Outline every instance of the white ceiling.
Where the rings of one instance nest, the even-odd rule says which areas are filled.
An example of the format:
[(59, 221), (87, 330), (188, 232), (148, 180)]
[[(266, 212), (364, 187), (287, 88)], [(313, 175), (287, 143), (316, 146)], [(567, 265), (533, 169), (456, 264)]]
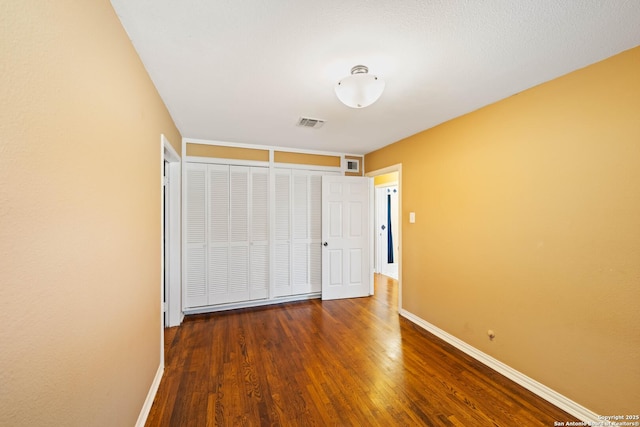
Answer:
[[(340, 0), (110, 0), (183, 137), (363, 154), (640, 44), (640, 0), (376, 0), (362, 1)], [(379, 101), (366, 109), (350, 109), (339, 102), (332, 87), (357, 64), (363, 64), (386, 81), (386, 89)], [(327, 120), (320, 130), (295, 126), (300, 116)]]

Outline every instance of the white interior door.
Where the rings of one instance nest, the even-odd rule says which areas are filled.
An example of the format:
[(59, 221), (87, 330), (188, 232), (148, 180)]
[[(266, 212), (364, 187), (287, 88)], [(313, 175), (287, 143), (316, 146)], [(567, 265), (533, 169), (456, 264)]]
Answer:
[(371, 221), (373, 182), (371, 178), (362, 177), (322, 176), (322, 234), (323, 238), (322, 275), (322, 300), (369, 296), (373, 280), (371, 246), (372, 227)]

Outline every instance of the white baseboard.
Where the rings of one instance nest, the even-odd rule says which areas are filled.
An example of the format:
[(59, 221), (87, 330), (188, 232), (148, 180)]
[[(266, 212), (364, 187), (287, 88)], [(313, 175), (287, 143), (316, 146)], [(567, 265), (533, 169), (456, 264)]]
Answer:
[(164, 365), (161, 361), (156, 374), (142, 408), (137, 421), (134, 427), (144, 427), (152, 406), (155, 397), (157, 392), (164, 372)]
[(167, 328), (179, 326), (181, 325), (184, 319), (184, 314), (181, 310), (180, 313), (177, 317), (179, 318), (177, 319), (176, 320), (174, 315), (172, 320), (171, 316), (170, 315), (169, 325), (168, 323), (165, 327)]
[(596, 424), (603, 421), (597, 414), (555, 391), (481, 351), (475, 348), (415, 315), (403, 309), (401, 309), (399, 314), (417, 325), (472, 357), (478, 361), (491, 368), (559, 408), (576, 417), (586, 423)]

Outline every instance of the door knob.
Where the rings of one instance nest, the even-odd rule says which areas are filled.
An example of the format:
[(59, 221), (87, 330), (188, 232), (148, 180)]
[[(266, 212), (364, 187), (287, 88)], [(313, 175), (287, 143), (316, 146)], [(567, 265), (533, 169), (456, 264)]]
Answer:
[(385, 224), (384, 226), (383, 224), (381, 227), (382, 230), (385, 230), (386, 228)]
[(327, 247), (325, 246), (328, 246), (328, 242), (324, 242), (323, 245), (323, 246)]

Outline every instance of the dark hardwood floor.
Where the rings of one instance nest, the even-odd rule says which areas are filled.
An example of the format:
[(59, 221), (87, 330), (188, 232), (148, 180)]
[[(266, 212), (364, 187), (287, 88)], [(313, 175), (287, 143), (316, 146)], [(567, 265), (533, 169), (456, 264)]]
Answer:
[(166, 330), (166, 370), (147, 421), (146, 426), (387, 426), (552, 426), (555, 421), (577, 420), (398, 315), (396, 281), (377, 275), (375, 297), (328, 301), (316, 300), (266, 307), (187, 317), (181, 326)]

